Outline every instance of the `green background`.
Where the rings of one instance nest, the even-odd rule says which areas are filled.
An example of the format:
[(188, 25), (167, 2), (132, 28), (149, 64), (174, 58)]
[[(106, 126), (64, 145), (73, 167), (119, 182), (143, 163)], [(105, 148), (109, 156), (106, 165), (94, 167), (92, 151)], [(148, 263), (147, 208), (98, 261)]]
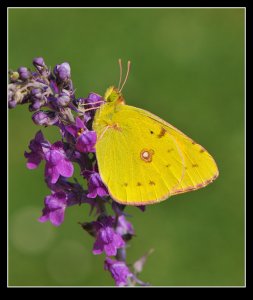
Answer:
[[(33, 57), (43, 56), (47, 64), (53, 68), (55, 64), (67, 61), (71, 64), (73, 81), (79, 97), (85, 96), (92, 91), (102, 94), (109, 85), (119, 83), (118, 58), (122, 58), (125, 67), (128, 59), (132, 61), (132, 69), (123, 93), (128, 104), (146, 109), (168, 121), (208, 149), (218, 163), (220, 176), (214, 183), (205, 188), (195, 192), (179, 195), (159, 204), (149, 206), (144, 214), (136, 208), (128, 207), (127, 212), (131, 214), (137, 237), (132, 240), (128, 249), (128, 262), (132, 263), (150, 249), (154, 248), (154, 252), (148, 259), (140, 278), (156, 286), (213, 286), (244, 286), (244, 9), (9, 9), (9, 67), (14, 70), (20, 66), (31, 66)], [(88, 206), (72, 207), (66, 211), (64, 224), (57, 228), (48, 223), (40, 224), (37, 220), (41, 213), (44, 197), (50, 192), (43, 182), (43, 165), (34, 171), (26, 170), (23, 153), (39, 128), (32, 123), (27, 107), (19, 106), (8, 112), (9, 120), (9, 285), (68, 285), (97, 286), (114, 284), (109, 273), (103, 271), (104, 255), (94, 256), (91, 252), (93, 240), (76, 222), (90, 220)], [(60, 138), (56, 128), (42, 129), (46, 137), (52, 142)]]

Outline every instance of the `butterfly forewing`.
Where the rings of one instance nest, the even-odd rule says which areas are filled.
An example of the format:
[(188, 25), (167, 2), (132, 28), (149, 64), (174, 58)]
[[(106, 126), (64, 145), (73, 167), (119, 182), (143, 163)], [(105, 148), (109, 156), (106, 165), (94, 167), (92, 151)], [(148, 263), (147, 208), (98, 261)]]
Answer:
[(125, 110), (123, 105), (121, 110), (114, 114), (112, 122), (118, 125), (109, 127), (105, 130), (101, 129), (96, 146), (96, 152), (99, 170), (103, 181), (107, 187), (113, 199), (121, 203), (130, 204), (145, 204), (157, 202), (167, 198), (178, 185), (182, 179), (184, 174), (184, 165), (182, 153), (177, 144), (174, 137), (163, 133), (159, 124), (145, 117), (149, 124), (145, 123), (141, 114), (132, 110)]
[(96, 125), (94, 129), (97, 129), (98, 139), (96, 146), (96, 152), (99, 170), (102, 180), (108, 188), (110, 194), (115, 201), (125, 204), (133, 205), (150, 204), (164, 200), (172, 195), (181, 193), (200, 188), (208, 184), (218, 176), (218, 169), (211, 155), (201, 146), (168, 123), (147, 111), (123, 104), (120, 108), (107, 115), (102, 107), (96, 119)]

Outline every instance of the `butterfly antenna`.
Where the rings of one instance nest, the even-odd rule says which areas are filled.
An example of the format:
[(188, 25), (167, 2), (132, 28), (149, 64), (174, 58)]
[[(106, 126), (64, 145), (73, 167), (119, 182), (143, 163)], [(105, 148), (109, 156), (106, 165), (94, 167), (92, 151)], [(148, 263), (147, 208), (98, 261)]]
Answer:
[(124, 81), (119, 91), (120, 92), (121, 92), (128, 78), (128, 77), (130, 70), (131, 63), (132, 62), (128, 61), (127, 70), (126, 76)]
[(122, 62), (120, 58), (118, 61), (119, 65), (120, 73), (120, 76), (118, 85), (118, 89), (119, 89), (121, 84), (122, 78)]

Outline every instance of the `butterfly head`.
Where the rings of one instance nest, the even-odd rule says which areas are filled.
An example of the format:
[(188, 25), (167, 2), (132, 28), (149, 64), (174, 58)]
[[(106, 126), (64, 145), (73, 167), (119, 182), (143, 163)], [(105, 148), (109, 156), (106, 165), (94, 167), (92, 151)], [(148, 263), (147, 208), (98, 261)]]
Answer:
[(122, 84), (121, 85), (122, 77), (122, 64), (121, 59), (119, 59), (120, 75), (119, 81), (118, 88), (112, 86), (107, 89), (104, 96), (104, 100), (108, 103), (120, 104), (124, 104), (125, 102), (123, 97), (122, 92), (121, 92), (127, 80), (130, 70), (130, 65), (131, 65), (130, 61), (128, 61), (127, 68), (127, 72), (124, 80)]
[(116, 87), (112, 86), (106, 90), (104, 97), (104, 99), (107, 103), (110, 102), (117, 104), (124, 104), (125, 102), (122, 94)]

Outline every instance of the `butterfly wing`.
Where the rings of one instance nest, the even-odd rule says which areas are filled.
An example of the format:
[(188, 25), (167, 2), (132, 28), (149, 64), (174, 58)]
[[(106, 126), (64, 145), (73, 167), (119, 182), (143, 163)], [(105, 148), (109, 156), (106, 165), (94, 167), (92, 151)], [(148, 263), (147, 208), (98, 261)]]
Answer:
[(147, 111), (133, 107), (134, 111), (135, 110), (145, 117), (159, 123), (161, 127), (165, 129), (167, 133), (174, 137), (183, 155), (184, 159), (184, 168), (185, 170), (183, 178), (176, 189), (171, 194), (177, 194), (182, 193), (201, 188), (207, 185), (217, 178), (219, 174), (218, 168), (215, 161), (205, 148), (200, 145), (173, 126), (162, 119), (151, 113)]
[(104, 125), (104, 129), (100, 127), (96, 149), (99, 170), (102, 180), (108, 188), (110, 194), (114, 200), (120, 203), (131, 205), (144, 205), (158, 202), (166, 199), (170, 196), (175, 194), (197, 189), (206, 185), (214, 179), (218, 171), (214, 161), (204, 148), (194, 142), (185, 135), (169, 124), (149, 112), (130, 106), (122, 105), (121, 109), (114, 113), (109, 119), (97, 120), (97, 122)]

